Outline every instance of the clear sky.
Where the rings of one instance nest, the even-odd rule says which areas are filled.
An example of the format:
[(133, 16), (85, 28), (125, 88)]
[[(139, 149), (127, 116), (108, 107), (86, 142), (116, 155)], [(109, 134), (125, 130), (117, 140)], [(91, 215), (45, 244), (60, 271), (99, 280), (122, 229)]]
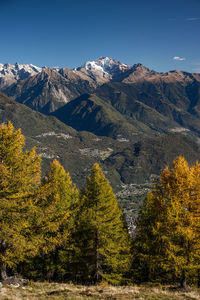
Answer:
[(86, 60), (94, 60), (102, 56), (106, 56), (114, 58), (130, 65), (141, 63), (148, 67), (157, 71), (167, 71), (176, 69), (200, 73), (200, 0), (72, 0), (0, 0), (0, 19), (1, 23), (0, 38), (0, 63), (7, 63), (31, 63), (38, 66), (61, 67), (67, 67), (71, 68), (82, 65)]

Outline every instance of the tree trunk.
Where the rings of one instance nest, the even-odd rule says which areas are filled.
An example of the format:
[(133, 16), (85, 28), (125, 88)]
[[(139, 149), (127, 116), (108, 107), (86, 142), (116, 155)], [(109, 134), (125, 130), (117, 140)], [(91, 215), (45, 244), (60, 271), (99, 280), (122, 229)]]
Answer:
[[(7, 278), (6, 266), (5, 263), (2, 263), (1, 266), (1, 271), (0, 269), (1, 275), (1, 280), (6, 280)], [(1, 240), (0, 245), (0, 251), (2, 255), (5, 255), (6, 249), (6, 244), (5, 240)]]
[(8, 278), (6, 270), (6, 265), (4, 264), (2, 264), (1, 269), (1, 280), (3, 280), (3, 281), (7, 279)]
[(182, 275), (180, 283), (181, 287), (181, 288), (186, 289), (187, 289), (187, 285), (186, 280), (185, 271), (182, 271)]
[(198, 271), (198, 288), (200, 288), (200, 269), (198, 269), (197, 273)]
[(98, 243), (98, 232), (96, 232), (95, 244), (96, 258), (96, 263), (95, 270), (96, 268), (95, 273), (95, 283), (98, 283), (100, 278), (99, 273), (99, 258)]

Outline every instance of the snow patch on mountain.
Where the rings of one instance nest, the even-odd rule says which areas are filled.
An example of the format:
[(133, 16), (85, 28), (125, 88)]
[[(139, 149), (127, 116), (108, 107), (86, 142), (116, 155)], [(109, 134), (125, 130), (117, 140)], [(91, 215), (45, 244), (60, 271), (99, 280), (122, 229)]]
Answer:
[(87, 61), (84, 66), (84, 68), (88, 71), (99, 71), (103, 73), (111, 76), (118, 70), (122, 71), (122, 72), (127, 70), (130, 69), (130, 66), (129, 66), (111, 58), (107, 57), (102, 57), (95, 61)]
[(41, 72), (42, 70), (42, 68), (35, 66), (31, 64), (21, 64), (15, 63), (14, 65), (7, 63), (4, 64), (0, 63), (0, 81), (1, 85), (9, 85), (14, 82), (16, 81), (25, 79), (29, 77), (37, 74)]

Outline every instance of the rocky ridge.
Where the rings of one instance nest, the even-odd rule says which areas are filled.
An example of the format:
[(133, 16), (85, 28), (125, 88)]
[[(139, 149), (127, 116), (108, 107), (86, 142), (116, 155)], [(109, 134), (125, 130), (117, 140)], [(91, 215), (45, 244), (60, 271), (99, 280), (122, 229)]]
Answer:
[(45, 67), (41, 68), (31, 65), (21, 65), (16, 63), (15, 65), (7, 64), (0, 64), (0, 90), (13, 99), (43, 113), (48, 114), (63, 106), (68, 102), (84, 94), (93, 93), (98, 87), (111, 82), (115, 82), (124, 83), (130, 85), (147, 83), (164, 85), (174, 83), (180, 83), (183, 87), (200, 81), (200, 74), (195, 74), (179, 71), (172, 71), (164, 73), (159, 73), (149, 69), (141, 64), (137, 64), (130, 66), (108, 57), (102, 57), (94, 61), (87, 61), (83, 66), (75, 68), (71, 70), (67, 68), (55, 68), (51, 69)]
[(0, 86), (1, 88), (7, 86), (8, 86), (15, 82), (19, 80), (22, 80), (39, 73), (42, 71), (42, 68), (35, 66), (31, 64), (21, 64), (15, 63), (14, 65), (7, 63), (4, 64), (0, 63)]

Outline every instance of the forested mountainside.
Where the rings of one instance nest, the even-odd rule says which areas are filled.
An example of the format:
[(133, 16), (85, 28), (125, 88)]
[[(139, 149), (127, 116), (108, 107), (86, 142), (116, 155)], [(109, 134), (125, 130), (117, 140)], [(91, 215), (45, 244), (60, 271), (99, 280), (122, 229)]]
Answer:
[(49, 161), (56, 157), (70, 173), (74, 181), (80, 186), (84, 183), (84, 177), (88, 170), (95, 161), (99, 162), (106, 173), (114, 189), (125, 206), (137, 211), (139, 198), (145, 195), (152, 182), (159, 174), (166, 165), (170, 165), (177, 155), (183, 155), (191, 163), (199, 159), (199, 147), (200, 121), (199, 117), (200, 79), (199, 74), (176, 71), (161, 73), (150, 70), (140, 64), (129, 66), (111, 58), (102, 57), (95, 61), (88, 61), (82, 66), (71, 70), (67, 68), (39, 68), (33, 65), (5, 64), (0, 64), (0, 89), (14, 100), (12, 100), (1, 93), (0, 102), (1, 107), (0, 116), (0, 122), (11, 120), (16, 128), (20, 127), (27, 140), (27, 146), (36, 145), (38, 153), (42, 153), (43, 161), (43, 170), (45, 171)]
[(118, 136), (117, 139), (103, 136), (98, 136), (86, 131), (78, 131), (58, 120), (52, 116), (46, 116), (29, 108), (28, 107), (13, 100), (1, 93), (0, 96), (0, 122), (6, 122), (10, 119), (16, 128), (22, 128), (22, 131), (26, 138), (28, 148), (35, 146), (37, 147), (37, 153), (41, 153), (42, 157), (42, 164), (43, 174), (48, 168), (49, 162), (55, 158), (59, 160), (67, 171), (69, 171), (74, 182), (80, 187), (84, 184), (85, 177), (89, 169), (95, 162), (99, 162), (114, 189), (118, 194), (118, 198), (129, 215), (134, 216), (137, 212), (139, 203), (141, 198), (143, 198), (153, 181), (165, 166), (170, 164), (176, 156), (183, 155), (191, 164), (199, 159), (199, 145), (187, 135), (176, 132), (164, 135), (154, 137), (138, 138), (131, 140), (126, 139), (122, 136)]
[[(108, 173), (108, 176), (113, 184), (114, 189), (118, 190), (123, 183), (142, 183), (147, 182), (151, 175), (159, 174), (163, 167), (168, 164), (178, 155), (184, 155), (191, 164), (199, 157), (199, 145), (187, 135), (177, 132), (173, 132), (169, 134), (153, 137), (137, 138), (131, 141), (120, 136), (116, 139), (103, 136), (97, 136), (89, 132), (83, 131), (79, 132), (55, 118), (51, 116), (46, 116), (29, 108), (22, 104), (20, 104), (1, 93), (0, 96), (0, 122), (12, 121), (16, 128), (22, 128), (22, 131), (26, 137), (28, 145), (36, 145), (38, 153), (42, 153), (45, 167), (45, 161), (56, 157), (60, 159), (66, 169), (69, 170), (76, 183), (80, 185), (82, 175), (95, 161), (99, 161)], [(80, 174), (76, 171), (79, 164), (79, 170)]]

